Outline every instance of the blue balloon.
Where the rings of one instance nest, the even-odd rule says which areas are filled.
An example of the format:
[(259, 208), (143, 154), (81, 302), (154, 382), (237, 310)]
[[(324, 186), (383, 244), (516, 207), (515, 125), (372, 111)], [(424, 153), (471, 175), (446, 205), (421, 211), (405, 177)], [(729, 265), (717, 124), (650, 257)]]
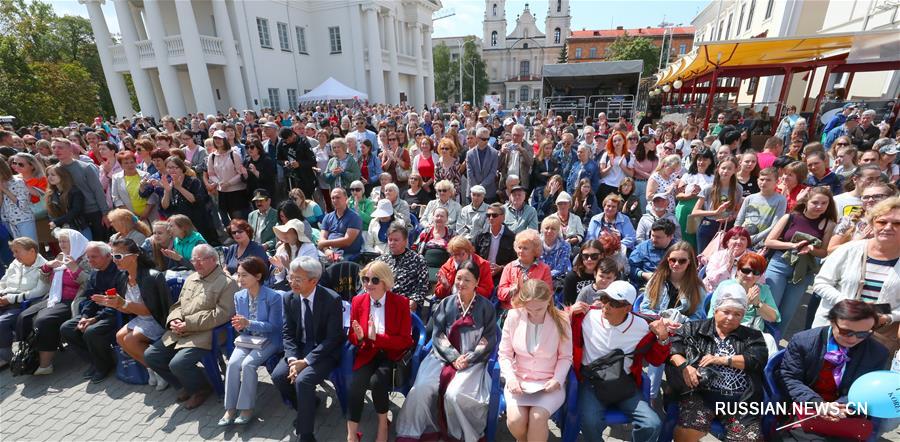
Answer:
[(900, 418), (900, 373), (883, 370), (868, 373), (860, 377), (851, 385), (848, 395), (848, 402), (858, 404), (866, 404), (868, 416), (882, 418)]

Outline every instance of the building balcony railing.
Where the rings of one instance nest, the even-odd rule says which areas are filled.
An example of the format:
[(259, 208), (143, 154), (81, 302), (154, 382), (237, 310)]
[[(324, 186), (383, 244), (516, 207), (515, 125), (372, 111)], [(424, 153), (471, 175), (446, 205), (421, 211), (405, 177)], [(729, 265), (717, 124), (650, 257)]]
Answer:
[[(226, 65), (225, 42), (222, 38), (212, 36), (200, 35), (199, 44), (206, 64), (221, 65)], [(169, 64), (174, 65), (187, 64), (185, 45), (181, 35), (172, 35), (164, 38), (165, 51)], [(147, 69), (156, 67), (156, 49), (151, 40), (141, 40), (136, 43), (139, 58), (138, 62), (141, 68)], [(112, 57), (113, 68), (117, 71), (126, 72), (130, 69), (128, 59), (122, 43), (109, 46)], [(238, 42), (234, 41), (235, 46), (240, 57)]]

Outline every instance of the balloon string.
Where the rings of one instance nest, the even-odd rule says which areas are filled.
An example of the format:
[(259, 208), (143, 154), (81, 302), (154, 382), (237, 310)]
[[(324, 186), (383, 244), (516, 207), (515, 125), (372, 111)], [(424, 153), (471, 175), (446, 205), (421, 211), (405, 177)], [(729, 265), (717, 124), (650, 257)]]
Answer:
[(818, 414), (814, 414), (816, 415), (809, 416), (795, 422), (776, 428), (775, 432), (776, 431), (780, 431), (785, 428), (790, 427), (803, 422), (814, 418), (819, 416)]

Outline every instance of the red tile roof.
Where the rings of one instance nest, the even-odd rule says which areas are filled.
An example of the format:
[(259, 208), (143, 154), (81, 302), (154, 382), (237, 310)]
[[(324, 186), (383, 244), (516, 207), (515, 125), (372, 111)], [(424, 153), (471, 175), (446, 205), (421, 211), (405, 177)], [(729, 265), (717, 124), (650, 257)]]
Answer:
[[(569, 38), (583, 38), (587, 39), (596, 38), (616, 38), (622, 36), (627, 32), (629, 36), (647, 36), (651, 37), (658, 36), (662, 36), (666, 28), (656, 27), (654, 28), (618, 29), (589, 30), (573, 31)], [(683, 34), (694, 34), (695, 28), (691, 26), (685, 27), (673, 27), (671, 32), (676, 35)]]

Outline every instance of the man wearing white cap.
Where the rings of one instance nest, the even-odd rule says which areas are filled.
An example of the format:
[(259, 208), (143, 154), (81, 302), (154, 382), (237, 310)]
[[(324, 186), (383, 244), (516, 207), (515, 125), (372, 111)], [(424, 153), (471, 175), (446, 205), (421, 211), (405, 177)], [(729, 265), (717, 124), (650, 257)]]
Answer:
[(485, 203), (485, 188), (480, 185), (475, 185), (470, 190), (471, 203), (461, 209), (459, 218), (456, 225), (456, 234), (464, 236), (472, 243), (476, 236), (484, 231), (486, 222), (486, 215), (488, 204)]
[[(573, 366), (580, 381), (578, 400), (581, 428), (586, 440), (603, 440), (603, 432), (606, 426), (605, 411), (610, 405), (614, 406), (628, 416), (633, 424), (632, 439), (643, 441), (656, 440), (661, 429), (661, 421), (658, 415), (643, 398), (641, 393), (642, 367), (645, 360), (651, 365), (658, 366), (664, 363), (669, 353), (669, 332), (666, 321), (661, 319), (649, 323), (645, 320), (632, 314), (631, 309), (637, 294), (635, 288), (625, 281), (614, 281), (605, 289), (599, 292), (595, 304), (585, 313), (576, 313), (572, 315)], [(615, 351), (624, 352), (623, 368), (627, 372), (622, 376), (632, 376), (633, 384), (629, 385), (627, 381), (619, 383), (616, 388), (595, 388), (591, 380), (590, 365), (599, 359), (607, 357)]]
[[(557, 211), (546, 218), (554, 218), (561, 223), (561, 233), (566, 240), (572, 246), (577, 246), (583, 240), (585, 233), (584, 226), (579, 216), (571, 214), (572, 196), (567, 192), (562, 190), (555, 200)], [(573, 248), (573, 257), (575, 252)]]
[[(661, 219), (667, 219), (678, 227), (678, 222), (673, 213), (669, 212), (669, 195), (665, 193), (656, 193), (652, 198), (647, 207), (647, 212), (643, 214), (638, 223), (636, 231), (636, 238), (637, 242), (641, 242), (649, 238), (651, 231), (651, 226), (657, 221)], [(681, 236), (680, 229), (676, 229), (674, 239), (676, 242), (681, 240)]]

